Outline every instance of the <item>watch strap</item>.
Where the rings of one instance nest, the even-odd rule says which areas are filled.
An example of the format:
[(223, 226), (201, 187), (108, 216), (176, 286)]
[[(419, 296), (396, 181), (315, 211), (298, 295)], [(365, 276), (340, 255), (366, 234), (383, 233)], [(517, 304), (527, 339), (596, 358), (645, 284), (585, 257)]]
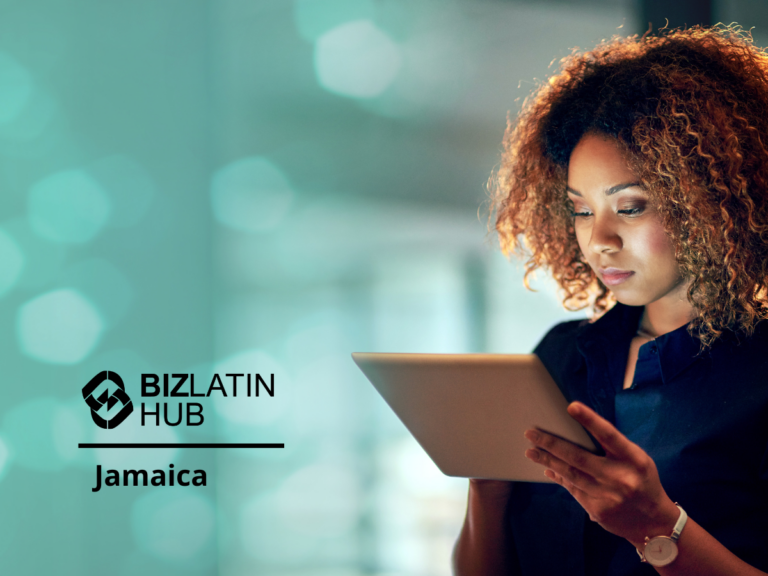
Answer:
[(671, 537), (676, 543), (687, 521), (688, 517), (686, 512), (676, 502), (675, 504), (680, 511), (679, 517), (673, 529), (673, 531), (670, 537)]
[[(670, 538), (676, 543), (688, 519), (688, 516), (684, 509), (682, 509), (676, 501), (675, 504), (680, 511), (678, 519), (674, 527)], [(642, 562), (647, 562), (644, 552), (636, 548), (636, 550)], [(645, 542), (646, 544), (652, 539), (646, 535)]]

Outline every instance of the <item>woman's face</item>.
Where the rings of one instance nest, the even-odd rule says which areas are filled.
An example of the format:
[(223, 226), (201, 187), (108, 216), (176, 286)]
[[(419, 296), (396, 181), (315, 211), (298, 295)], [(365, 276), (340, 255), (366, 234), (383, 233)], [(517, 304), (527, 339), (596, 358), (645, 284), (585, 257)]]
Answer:
[(588, 134), (581, 139), (571, 154), (568, 169), (567, 193), (574, 206), (574, 223), (576, 236), (584, 258), (600, 279), (613, 293), (619, 302), (629, 305), (642, 306), (664, 299), (671, 302), (685, 298), (686, 285), (680, 274), (671, 241), (663, 229), (659, 216), (649, 201), (648, 195), (628, 167), (616, 143), (606, 137)]

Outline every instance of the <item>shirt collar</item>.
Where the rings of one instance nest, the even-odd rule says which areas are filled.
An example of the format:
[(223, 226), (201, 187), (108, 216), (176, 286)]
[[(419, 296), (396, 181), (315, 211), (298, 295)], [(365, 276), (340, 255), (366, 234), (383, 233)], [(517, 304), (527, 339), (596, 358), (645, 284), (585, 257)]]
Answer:
[[(577, 335), (577, 347), (589, 365), (602, 365), (608, 368), (610, 381), (620, 389), (623, 384), (623, 379), (630, 342), (636, 334), (643, 308), (616, 303), (616, 305), (595, 322), (583, 325)], [(654, 340), (643, 345), (642, 349), (655, 346), (658, 353), (663, 383), (669, 382), (694, 362), (700, 354), (700, 343), (699, 338), (688, 333), (688, 324), (670, 332), (659, 336)]]
[(701, 344), (699, 338), (688, 333), (688, 325), (684, 325), (673, 331), (655, 338), (662, 370), (662, 376), (664, 383), (670, 381), (692, 364), (701, 355)]

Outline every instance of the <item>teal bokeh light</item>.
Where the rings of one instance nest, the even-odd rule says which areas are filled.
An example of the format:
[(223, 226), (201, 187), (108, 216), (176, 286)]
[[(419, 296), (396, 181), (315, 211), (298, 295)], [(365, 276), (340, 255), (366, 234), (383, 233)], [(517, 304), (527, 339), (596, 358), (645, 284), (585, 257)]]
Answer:
[(29, 101), (33, 91), (31, 78), (29, 73), (21, 64), (8, 54), (0, 51), (0, 125), (5, 124), (15, 119), (22, 111)]
[(401, 66), (402, 57), (398, 45), (386, 34), (368, 20), (358, 20), (343, 24), (322, 35), (315, 44), (314, 59), (315, 72), (319, 83), (326, 89), (339, 95), (357, 98), (371, 98), (379, 95), (393, 82)]
[(17, 318), (17, 333), (22, 352), (33, 359), (52, 364), (76, 364), (86, 357), (96, 345), (103, 330), (104, 322), (95, 307), (78, 292), (72, 289), (60, 289), (49, 292), (31, 300), (20, 307)]
[(5, 439), (0, 435), (0, 480), (4, 477), (9, 467), (10, 461), (10, 451), (7, 443)]
[(92, 177), (82, 170), (68, 170), (51, 175), (39, 181), (31, 187), (28, 199), (28, 213), (31, 227), (38, 235), (49, 240), (70, 244), (81, 244), (92, 240), (100, 231), (107, 222), (111, 209), (109, 199), (101, 187)]
[(294, 194), (288, 181), (280, 169), (267, 159), (262, 157), (247, 157), (231, 163), (217, 171), (212, 178), (211, 195), (212, 206), (215, 217), (220, 223), (237, 230), (248, 232), (266, 232), (276, 229), (283, 221), (293, 201)]

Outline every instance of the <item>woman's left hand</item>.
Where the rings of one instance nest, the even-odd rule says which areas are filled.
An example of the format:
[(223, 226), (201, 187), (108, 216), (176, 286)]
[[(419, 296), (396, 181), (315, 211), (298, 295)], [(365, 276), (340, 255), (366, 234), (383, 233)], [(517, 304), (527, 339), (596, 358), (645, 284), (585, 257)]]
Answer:
[(525, 436), (535, 447), (526, 451), (526, 457), (546, 467), (545, 475), (568, 490), (589, 515), (590, 519), (597, 522), (605, 529), (628, 540), (641, 549), (646, 536), (670, 535), (680, 512), (661, 486), (656, 465), (647, 453), (629, 440), (607, 421), (582, 403), (574, 402), (568, 406), (568, 413), (590, 432), (605, 450), (605, 456), (597, 456), (574, 444), (540, 430), (527, 430)]

